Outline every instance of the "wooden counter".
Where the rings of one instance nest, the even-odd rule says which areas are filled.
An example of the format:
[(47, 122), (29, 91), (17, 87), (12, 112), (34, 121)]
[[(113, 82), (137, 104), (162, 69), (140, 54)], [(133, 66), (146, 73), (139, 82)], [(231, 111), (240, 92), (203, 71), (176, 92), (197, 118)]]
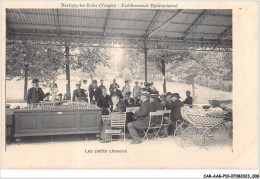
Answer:
[(14, 110), (15, 118), (15, 130), (14, 137), (29, 136), (54, 135), (69, 134), (99, 133), (100, 133), (101, 129), (101, 119), (102, 109), (51, 109), (49, 110)]

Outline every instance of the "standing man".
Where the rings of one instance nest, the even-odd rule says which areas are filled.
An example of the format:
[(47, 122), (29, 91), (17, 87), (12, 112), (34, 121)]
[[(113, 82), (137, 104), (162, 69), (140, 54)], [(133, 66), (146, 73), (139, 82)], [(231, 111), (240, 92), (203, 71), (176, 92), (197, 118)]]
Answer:
[(84, 90), (85, 89), (81, 89), (81, 83), (77, 83), (76, 86), (78, 88), (73, 91), (73, 96), (72, 101), (87, 101), (87, 96)]
[(103, 83), (104, 83), (103, 79), (100, 80), (100, 84), (99, 88), (101, 89), (106, 88)]
[(183, 105), (184, 104), (192, 105), (193, 103), (193, 98), (191, 97), (191, 93), (188, 89), (186, 92), (186, 94), (187, 98), (183, 101)]
[(97, 106), (101, 108), (102, 108), (102, 115), (109, 115), (109, 109), (113, 110), (112, 109), (112, 105), (113, 107), (112, 101), (109, 95), (107, 95), (107, 90), (106, 88), (102, 88), (102, 94), (99, 95), (97, 101)]
[(146, 91), (150, 93), (151, 95), (152, 93), (152, 91), (150, 87), (152, 85), (148, 82), (144, 82), (146, 83), (143, 85), (145, 85), (145, 89), (142, 91)]
[(113, 86), (113, 90), (111, 91), (110, 96), (111, 97), (115, 95), (116, 95), (120, 98), (118, 99), (123, 99), (123, 96), (121, 90), (118, 89), (118, 85), (114, 84)]
[(125, 80), (125, 86), (123, 86), (122, 90), (123, 96), (127, 95), (125, 94), (131, 91), (130, 87), (130, 83), (129, 85), (130, 81), (129, 80)]
[(117, 85), (117, 88), (121, 88), (120, 87), (116, 82), (116, 79), (113, 79), (113, 83), (111, 83), (109, 88), (110, 94), (113, 90), (114, 88), (114, 85)]
[(136, 80), (135, 85), (133, 88), (133, 98), (139, 97), (141, 93), (141, 86), (138, 85), (138, 80), (137, 82)]
[(155, 87), (154, 86), (153, 82), (151, 82), (151, 91), (154, 93), (157, 91)]
[(44, 98), (50, 95), (50, 93), (48, 93), (44, 94), (43, 90), (39, 87), (39, 80), (37, 79), (33, 79), (32, 81), (32, 85), (33, 87), (28, 90), (27, 99), (27, 104), (38, 103), (41, 101), (43, 101)]
[(149, 100), (149, 93), (145, 92), (144, 91), (141, 95), (141, 99), (142, 103), (140, 108), (139, 110), (135, 112), (135, 117), (136, 115), (137, 120), (129, 123), (127, 124), (129, 132), (133, 140), (134, 141), (130, 144), (138, 144), (142, 143), (142, 141), (140, 137), (138, 135), (136, 129), (147, 129), (149, 124), (149, 120), (150, 118), (149, 116), (150, 112), (154, 112), (154, 109), (152, 105)]
[(98, 97), (102, 92), (101, 90), (97, 85), (97, 80), (93, 80), (91, 86), (90, 84), (89, 91), (90, 103), (95, 104), (96, 104)]

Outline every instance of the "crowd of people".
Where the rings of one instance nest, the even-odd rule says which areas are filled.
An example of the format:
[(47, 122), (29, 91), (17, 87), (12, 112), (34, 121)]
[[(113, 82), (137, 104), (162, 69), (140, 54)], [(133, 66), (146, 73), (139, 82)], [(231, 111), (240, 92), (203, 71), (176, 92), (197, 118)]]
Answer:
[[(180, 109), (184, 104), (192, 105), (193, 101), (190, 90), (185, 92), (187, 97), (184, 101), (180, 101), (180, 97), (178, 93), (174, 93), (168, 92), (164, 95), (159, 95), (159, 93), (153, 85), (153, 83), (145, 82), (144, 87), (140, 86), (138, 81), (136, 81), (132, 91), (129, 84), (130, 80), (126, 80), (124, 85), (120, 91), (120, 85), (116, 82), (115, 78), (111, 84), (110, 83), (109, 90), (110, 94), (108, 94), (108, 91), (102, 80), (100, 80), (100, 86), (97, 85), (97, 80), (92, 80), (92, 84), (88, 85), (86, 80), (83, 80), (83, 83), (79, 82), (76, 84), (76, 88), (73, 92), (72, 101), (82, 101), (99, 106), (102, 110), (102, 115), (107, 115), (112, 112), (125, 112), (127, 107), (139, 107), (139, 110), (134, 113), (127, 114), (126, 122), (128, 131), (130, 135), (133, 140), (132, 144), (138, 144), (142, 142), (141, 138), (138, 136), (137, 129), (145, 129), (148, 127), (150, 116), (149, 117), (150, 112), (154, 112), (158, 110), (171, 110), (171, 112), (169, 124), (170, 124), (168, 128), (160, 133), (160, 137), (165, 137), (169, 134), (172, 134), (175, 128), (175, 124), (177, 120), (182, 120)], [(45, 95), (40, 87), (39, 89), (39, 82), (36, 78), (32, 82), (33, 86), (28, 92), (28, 104), (32, 103), (36, 103), (43, 100), (47, 96), (51, 95), (51, 93)], [(103, 122), (103, 130), (101, 131), (100, 138), (101, 142), (105, 142), (104, 141), (105, 130), (110, 127), (110, 122)], [(62, 94), (57, 94), (58, 100), (62, 100)], [(64, 99), (66, 99), (66, 95), (64, 95)], [(105, 136), (108, 138), (111, 136)], [(52, 91), (57, 91), (56, 89)]]

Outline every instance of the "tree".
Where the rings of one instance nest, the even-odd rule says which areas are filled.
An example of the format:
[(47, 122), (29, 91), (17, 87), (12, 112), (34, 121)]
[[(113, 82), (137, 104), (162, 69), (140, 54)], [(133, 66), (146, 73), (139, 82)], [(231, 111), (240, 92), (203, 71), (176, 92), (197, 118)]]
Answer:
[(18, 77), (17, 81), (18, 80), (24, 79), (25, 83), (24, 84), (24, 99), (26, 99), (28, 84), (28, 78), (37, 78), (41, 81), (56, 80), (57, 76), (58, 69), (63, 68), (63, 61), (64, 55), (61, 47), (52, 47), (48, 46), (32, 45), (24, 43), (22, 44), (7, 44), (6, 49), (6, 74), (8, 81)]
[(72, 69), (75, 70), (79, 69), (80, 70), (85, 73), (90, 73), (91, 81), (93, 78), (93, 76), (98, 66), (110, 66), (109, 63), (110, 58), (108, 49), (102, 48), (97, 48), (91, 47), (93, 48), (81, 48), (71, 49), (75, 51), (76, 51), (76, 57), (72, 58), (71, 65), (72, 63)]

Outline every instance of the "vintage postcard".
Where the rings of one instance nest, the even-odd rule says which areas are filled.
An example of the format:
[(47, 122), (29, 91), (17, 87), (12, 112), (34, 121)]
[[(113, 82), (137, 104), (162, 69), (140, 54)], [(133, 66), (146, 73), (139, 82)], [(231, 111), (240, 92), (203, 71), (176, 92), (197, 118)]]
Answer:
[(257, 114), (258, 98), (257, 84), (258, 50), (258, 2), (252, 2), (123, 2), (89, 1), (71, 2), (26, 2), (2, 2), (1, 34), (2, 40), (1, 56), (2, 118), (1, 123), (2, 169), (258, 169), (258, 118)]

